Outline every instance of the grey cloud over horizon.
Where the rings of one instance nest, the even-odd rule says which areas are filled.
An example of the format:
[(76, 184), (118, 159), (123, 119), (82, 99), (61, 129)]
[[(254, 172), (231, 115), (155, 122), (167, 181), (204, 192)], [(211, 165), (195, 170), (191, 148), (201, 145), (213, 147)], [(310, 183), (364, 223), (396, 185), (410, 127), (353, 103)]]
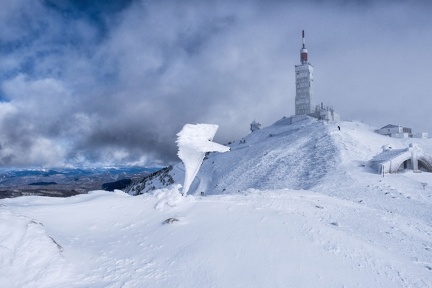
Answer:
[(0, 64), (2, 68), (0, 81), (0, 166), (123, 165), (162, 165), (176, 160), (175, 134), (187, 123), (212, 123), (221, 125), (215, 140), (224, 143), (241, 138), (248, 133), (249, 123), (255, 119), (265, 126), (294, 113), (294, 65), (298, 64), (302, 29), (306, 30), (306, 42), (311, 62), (315, 68), (316, 100), (331, 105), (346, 119), (361, 120), (376, 126), (397, 123), (413, 127), (415, 131), (432, 132), (432, 118), (430, 110), (432, 87), (429, 68), (432, 64), (432, 21), (429, 16), (432, 6), (424, 0), (406, 4), (402, 1), (336, 1), (326, 4), (322, 1), (301, 2), (265, 1), (214, 1), (106, 1), (101, 7), (89, 1), (18, 1), (3, 2), (0, 22), (5, 29), (0, 30)]

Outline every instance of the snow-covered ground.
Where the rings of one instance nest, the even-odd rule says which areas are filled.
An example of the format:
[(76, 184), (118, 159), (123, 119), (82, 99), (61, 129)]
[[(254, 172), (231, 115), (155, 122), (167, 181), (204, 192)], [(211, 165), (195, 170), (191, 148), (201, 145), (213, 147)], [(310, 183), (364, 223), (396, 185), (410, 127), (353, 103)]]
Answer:
[[(119, 191), (112, 193), (98, 191), (68, 198), (23, 197), (0, 200), (0, 287), (432, 287), (432, 174), (407, 172), (383, 177), (363, 166), (388, 143), (399, 149), (414, 141), (423, 149), (432, 151), (431, 139), (394, 139), (374, 134), (369, 126), (353, 122), (328, 124), (307, 119), (291, 125), (281, 122), (255, 132), (232, 144), (230, 152), (210, 155), (204, 163), (195, 183), (195, 194), (181, 198), (178, 185), (137, 196), (131, 196)], [(171, 171), (175, 178), (181, 179), (181, 164)], [(206, 196), (198, 195), (204, 189)]]

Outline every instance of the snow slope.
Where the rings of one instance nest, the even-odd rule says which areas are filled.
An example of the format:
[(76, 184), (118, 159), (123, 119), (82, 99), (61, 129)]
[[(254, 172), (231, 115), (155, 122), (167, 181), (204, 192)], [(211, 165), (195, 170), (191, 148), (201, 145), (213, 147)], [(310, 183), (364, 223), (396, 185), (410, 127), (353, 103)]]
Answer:
[[(283, 121), (253, 133), (231, 145), (232, 151), (221, 154), (213, 153), (205, 160), (195, 185), (196, 194), (205, 188), (206, 196), (191, 195), (181, 198), (178, 184), (138, 196), (131, 196), (120, 191), (110, 193), (99, 191), (67, 198), (24, 197), (0, 200), (0, 287), (432, 287), (432, 173), (407, 173), (381, 176), (363, 165), (387, 144), (401, 149), (414, 140), (422, 149), (432, 149), (429, 139), (394, 139), (374, 134), (369, 126), (353, 122), (342, 122), (336, 125), (307, 119), (288, 126)], [(182, 183), (181, 164), (167, 171), (177, 183)], [(422, 182), (429, 184), (423, 190)]]
[[(373, 132), (374, 128), (358, 122), (341, 122), (335, 123), (320, 121), (310, 117), (298, 117), (297, 121), (289, 126), (290, 118), (284, 118), (270, 126), (251, 133), (242, 139), (229, 144), (231, 151), (224, 153), (212, 153), (206, 157), (195, 180), (190, 189), (190, 193), (197, 195), (204, 191), (206, 195), (215, 194), (231, 194), (251, 188), (258, 189), (305, 189), (330, 193), (331, 188), (348, 183), (350, 187), (356, 180), (357, 174), (366, 179), (377, 177), (376, 172), (366, 167), (369, 160), (382, 151), (382, 146), (390, 145), (395, 149), (406, 148), (410, 143), (415, 142), (419, 148), (428, 151), (432, 151), (432, 139), (402, 139), (386, 137)], [(178, 163), (170, 172), (170, 177), (177, 183), (182, 183), (184, 176), (183, 163)], [(159, 188), (166, 186), (156, 179), (143, 191), (149, 191), (152, 187)], [(342, 196), (348, 193), (342, 189), (336, 189), (335, 195), (339, 195), (338, 191), (342, 191)], [(354, 196), (349, 193), (348, 197)]]
[(240, 141), (231, 144), (231, 152), (223, 154), (212, 153), (203, 165), (197, 179), (205, 179), (210, 182), (204, 185), (209, 188), (207, 194), (235, 193), (249, 188), (262, 189), (278, 189), (282, 188), (305, 189), (311, 188), (336, 167), (339, 157), (327, 124), (309, 117), (292, 125), (287, 125), (283, 119), (273, 125), (250, 134)]
[[(432, 283), (432, 231), (430, 223), (353, 202), (308, 191), (281, 190), (265, 191), (249, 191), (243, 194), (200, 197), (179, 197), (177, 188), (134, 197), (120, 192), (113, 193), (99, 192), (62, 199), (35, 197), (22, 197), (3, 201), (14, 214), (3, 218), (9, 221), (8, 227), (1, 226), (1, 235), (7, 232), (11, 247), (2, 249), (2, 265), (0, 283), (7, 283), (4, 287), (343, 287), (430, 287)], [(25, 218), (42, 222), (44, 230), (27, 230), (27, 237), (22, 237), (23, 225), (17, 226), (11, 224)], [(172, 216), (180, 221), (169, 224), (161, 224)], [(62, 248), (61, 254), (50, 239), (54, 239)]]

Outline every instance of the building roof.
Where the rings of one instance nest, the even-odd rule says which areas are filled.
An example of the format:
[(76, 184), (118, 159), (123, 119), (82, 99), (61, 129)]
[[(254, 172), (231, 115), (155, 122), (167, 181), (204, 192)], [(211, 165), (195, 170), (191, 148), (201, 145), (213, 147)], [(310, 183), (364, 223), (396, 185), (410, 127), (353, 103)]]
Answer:
[(409, 151), (407, 147), (406, 149), (397, 149), (384, 151), (381, 153), (373, 157), (372, 162), (385, 162), (393, 159), (403, 154), (408, 151)]
[(393, 128), (400, 127), (400, 125), (389, 124), (385, 126), (380, 129), (389, 128)]

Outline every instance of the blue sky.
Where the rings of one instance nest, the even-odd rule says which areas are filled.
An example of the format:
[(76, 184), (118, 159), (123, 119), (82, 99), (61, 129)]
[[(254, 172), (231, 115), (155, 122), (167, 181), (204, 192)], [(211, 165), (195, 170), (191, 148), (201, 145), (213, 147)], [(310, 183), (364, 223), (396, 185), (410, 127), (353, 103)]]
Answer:
[(249, 123), (254, 119), (267, 126), (284, 116), (294, 115), (294, 65), (298, 64), (301, 45), (301, 30), (305, 29), (309, 60), (315, 68), (315, 100), (335, 107), (344, 119), (359, 120), (377, 127), (392, 123), (412, 127), (414, 131), (432, 133), (431, 99), (432, 91), (429, 68), (432, 64), (432, 36), (431, 4), (427, 1), (127, 1), (64, 1), (17, 0), (1, 2), (0, 67), (0, 166), (17, 166), (107, 165), (138, 164), (143, 165), (166, 164), (176, 160), (175, 134), (187, 123), (211, 123), (221, 125), (215, 140), (224, 143), (241, 138), (249, 132)]

